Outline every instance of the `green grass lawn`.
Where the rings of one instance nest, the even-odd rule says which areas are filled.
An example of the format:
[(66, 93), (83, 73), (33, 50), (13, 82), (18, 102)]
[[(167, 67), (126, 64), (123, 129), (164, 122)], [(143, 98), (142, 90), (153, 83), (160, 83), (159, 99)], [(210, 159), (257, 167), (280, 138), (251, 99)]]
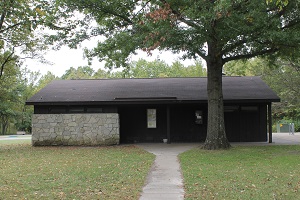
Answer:
[(209, 151), (198, 149), (194, 149), (184, 153), (179, 156), (183, 173), (185, 185), (185, 199), (223, 199), (227, 200), (236, 199), (268, 199), (272, 200), (283, 199), (300, 199), (300, 146), (255, 146), (251, 147), (234, 147), (230, 150), (218, 151)]
[(0, 140), (0, 147), (3, 146), (14, 144), (31, 144), (31, 140), (29, 139), (20, 139), (12, 140), (6, 139), (8, 140)]
[(154, 155), (134, 146), (95, 147), (32, 147), (27, 144), (22, 144), (18, 145), (0, 145), (0, 199), (138, 199), (140, 193), (145, 182), (146, 177), (154, 159)]

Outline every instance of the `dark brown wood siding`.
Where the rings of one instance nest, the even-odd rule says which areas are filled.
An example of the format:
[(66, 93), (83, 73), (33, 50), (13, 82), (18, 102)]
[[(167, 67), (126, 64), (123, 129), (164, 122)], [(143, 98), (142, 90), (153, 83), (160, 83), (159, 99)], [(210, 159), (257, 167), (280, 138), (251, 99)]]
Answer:
[[(192, 106), (176, 106), (170, 107), (170, 126), (171, 124), (170, 130), (171, 142), (201, 142), (205, 141), (207, 128), (207, 110), (206, 106), (200, 106), (194, 105)], [(196, 118), (195, 114), (196, 110), (202, 111), (203, 119), (203, 120), (202, 124), (197, 124), (196, 122)]]
[[(120, 131), (121, 143), (146, 142), (162, 142), (162, 139), (167, 138), (167, 106), (149, 105), (145, 105), (141, 106), (127, 106), (119, 107), (120, 121)], [(267, 124), (266, 105), (262, 104), (254, 105), (242, 104), (240, 105), (224, 105), (227, 109), (225, 113), (225, 123), (227, 136), (230, 142), (262, 142), (267, 141)], [(204, 142), (206, 137), (207, 125), (207, 107), (205, 104), (201, 105), (169, 105), (170, 113), (170, 138), (171, 142)], [(153, 129), (147, 128), (147, 109), (151, 108), (157, 109), (157, 128)], [(195, 121), (195, 110), (202, 111), (203, 117), (203, 123), (198, 125)]]
[[(143, 105), (145, 106), (127, 106), (119, 107), (120, 121), (120, 133), (121, 143), (144, 142), (162, 142), (167, 136), (167, 106)], [(204, 141), (206, 137), (206, 133), (207, 119), (206, 120), (207, 111), (206, 107), (196, 106), (169, 106), (170, 110), (170, 138), (171, 142), (199, 142)], [(147, 109), (157, 109), (157, 128), (147, 128)], [(204, 119), (202, 124), (196, 124), (195, 119), (195, 111), (200, 109), (203, 113)]]
[[(225, 105), (225, 125), (227, 137), (230, 142), (263, 142), (267, 141), (267, 109), (266, 105), (239, 105), (234, 109), (227, 111)], [(232, 105), (227, 107), (233, 107)]]
[[(166, 110), (166, 106), (144, 105), (142, 106), (127, 106), (119, 107), (118, 111), (120, 119), (120, 142), (123, 143), (149, 142), (162, 142), (164, 138), (167, 138), (166, 122), (167, 122)], [(147, 109), (156, 109), (156, 128), (147, 128)]]

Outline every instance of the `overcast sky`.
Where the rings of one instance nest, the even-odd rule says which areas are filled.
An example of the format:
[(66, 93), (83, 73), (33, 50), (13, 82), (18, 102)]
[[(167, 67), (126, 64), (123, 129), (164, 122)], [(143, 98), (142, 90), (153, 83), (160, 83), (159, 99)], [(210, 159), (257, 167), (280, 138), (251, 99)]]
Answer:
[[(38, 60), (28, 59), (24, 62), (24, 67), (26, 66), (29, 70), (34, 71), (40, 71), (41, 74), (45, 74), (49, 71), (58, 76), (60, 76), (64, 74), (66, 70), (72, 67), (76, 68), (80, 66), (86, 66), (88, 63), (87, 59), (83, 59), (83, 52), (82, 48), (80, 49), (70, 49), (67, 47), (63, 47), (58, 51), (53, 50), (49, 51), (44, 55), (46, 59), (52, 63), (53, 65), (40, 63)], [(132, 60), (135, 61), (141, 58), (145, 59), (149, 61), (152, 61), (156, 59), (164, 60), (166, 63), (171, 64), (176, 61), (180, 59), (180, 55), (175, 55), (170, 52), (164, 52), (162, 53), (158, 51), (154, 51), (152, 56), (148, 56), (146, 52), (139, 51), (138, 55), (132, 57)], [(99, 61), (95, 58), (91, 66), (95, 71), (100, 68), (104, 69), (104, 63), (97, 62)], [(194, 60), (186, 60), (181, 62), (186, 66), (194, 64)], [(97, 43), (92, 41), (87, 41), (83, 47), (93, 44)]]

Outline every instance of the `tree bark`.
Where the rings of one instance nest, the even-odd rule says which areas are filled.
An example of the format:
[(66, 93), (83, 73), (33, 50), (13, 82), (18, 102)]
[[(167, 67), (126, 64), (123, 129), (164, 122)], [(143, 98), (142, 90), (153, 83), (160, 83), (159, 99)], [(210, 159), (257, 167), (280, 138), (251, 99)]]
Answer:
[(2, 126), (1, 135), (5, 135), (6, 133), (7, 128), (8, 124), (8, 120), (7, 122), (6, 120), (2, 122)]
[(215, 46), (208, 44), (208, 50), (209, 54), (207, 60), (207, 83), (208, 105), (208, 116), (207, 135), (206, 140), (203, 147), (205, 149), (211, 150), (218, 149), (227, 149), (231, 147), (227, 139), (225, 130), (224, 113), (223, 97), (222, 84), (222, 73), (223, 61), (221, 56), (217, 55)]

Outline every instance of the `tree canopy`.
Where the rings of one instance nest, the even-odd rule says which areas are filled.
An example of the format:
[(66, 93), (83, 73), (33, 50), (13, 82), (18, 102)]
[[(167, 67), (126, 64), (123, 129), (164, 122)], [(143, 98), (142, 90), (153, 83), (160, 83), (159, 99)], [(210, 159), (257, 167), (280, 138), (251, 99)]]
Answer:
[[(47, 37), (47, 32), (52, 32), (56, 31), (57, 34), (62, 34), (69, 37), (67, 34), (69, 30), (75, 27), (76, 23), (69, 23), (70, 19), (73, 14), (67, 13), (57, 7), (55, 0), (0, 0), (0, 53), (2, 57), (0, 65), (0, 79), (3, 74), (5, 66), (11, 66), (11, 63), (19, 64), (23, 59), (32, 58), (38, 59), (42, 62), (46, 62), (43, 56), (44, 49), (45, 51), (51, 43), (51, 38)], [(60, 19), (64, 18), (64, 20)]]
[[(104, 36), (106, 38), (99, 40), (97, 47), (91, 50), (86, 50), (86, 56), (91, 57), (96, 57), (100, 60), (105, 60), (108, 66), (114, 66), (118, 67), (128, 65), (128, 57), (135, 53), (137, 49), (141, 49), (151, 54), (152, 49), (170, 50), (174, 52), (184, 52), (184, 58), (202, 58), (206, 61), (208, 78), (208, 125), (207, 136), (204, 148), (209, 149), (227, 148), (231, 146), (227, 140), (225, 131), (222, 86), (222, 68), (225, 63), (234, 60), (246, 59), (258, 56), (267, 56), (271, 57), (283, 56), (296, 57), (298, 53), (300, 40), (299, 34), (300, 26), (299, 1), (271, 0), (264, 1), (258, 0), (200, 0), (196, 1), (190, 0), (155, 0), (141, 1), (123, 0), (101, 1), (89, 0), (85, 1), (77, 0), (62, 0), (60, 7), (71, 12), (78, 11), (86, 15), (86, 24), (94, 25), (80, 32), (68, 41), (82, 41), (82, 38), (87, 38), (98, 35)], [(96, 20), (96, 25), (90, 22)]]

